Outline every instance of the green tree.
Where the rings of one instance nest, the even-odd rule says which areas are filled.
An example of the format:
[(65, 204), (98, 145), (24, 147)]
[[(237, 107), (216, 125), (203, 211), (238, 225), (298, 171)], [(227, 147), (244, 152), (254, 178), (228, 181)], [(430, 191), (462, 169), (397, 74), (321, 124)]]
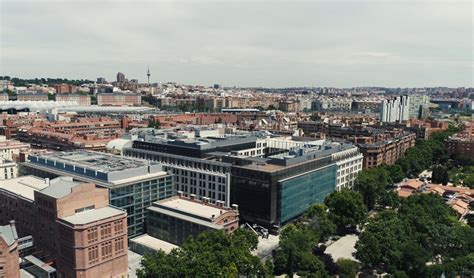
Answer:
[(335, 234), (336, 230), (336, 225), (329, 219), (329, 215), (327, 211), (327, 207), (323, 204), (315, 204), (309, 208), (306, 212), (303, 217), (303, 221), (306, 222), (313, 231), (318, 234), (320, 241), (325, 241)]
[(343, 259), (341, 258), (337, 260), (336, 264), (338, 268), (338, 273), (340, 278), (355, 278), (359, 270), (359, 263), (355, 261), (348, 259)]
[(368, 224), (364, 228), (355, 247), (357, 251), (355, 255), (365, 269), (380, 269), (392, 273), (396, 270), (400, 262), (402, 255), (400, 248), (407, 237), (403, 224), (394, 211), (383, 211), (370, 220)]
[(345, 189), (340, 191), (335, 191), (325, 198), (325, 203), (329, 210), (329, 217), (332, 221), (337, 227), (339, 231), (344, 231), (347, 229), (354, 229), (365, 220), (367, 213), (367, 208), (364, 203), (361, 194), (355, 191)]
[(389, 174), (387, 170), (381, 167), (374, 168), (366, 169), (359, 173), (354, 189), (359, 192), (362, 196), (365, 204), (369, 210), (374, 209), (380, 198), (385, 191), (390, 182), (389, 178)]
[(439, 165), (435, 166), (434, 166), (432, 170), (432, 182), (435, 183), (439, 183), (444, 185), (448, 185), (447, 184), (449, 181), (448, 171), (446, 167)]
[(225, 276), (236, 277), (240, 275), (247, 276), (265, 276), (267, 269), (258, 258), (251, 254), (251, 250), (255, 248), (258, 240), (256, 235), (247, 230), (237, 230), (233, 234), (228, 235), (221, 231), (212, 231), (201, 233), (195, 238), (190, 237), (180, 248), (173, 250), (168, 256), (162, 252), (158, 252), (153, 254), (144, 256), (141, 269), (137, 271), (137, 275), (142, 278), (151, 277), (221, 277)]

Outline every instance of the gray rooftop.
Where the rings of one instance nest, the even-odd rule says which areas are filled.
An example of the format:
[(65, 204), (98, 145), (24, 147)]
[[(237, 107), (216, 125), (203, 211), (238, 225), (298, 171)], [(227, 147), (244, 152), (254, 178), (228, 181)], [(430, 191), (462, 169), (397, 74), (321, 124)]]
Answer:
[(72, 188), (81, 184), (83, 183), (79, 182), (73, 181), (71, 177), (58, 177), (58, 178), (51, 180), (49, 186), (39, 191), (44, 194), (58, 199), (66, 196), (71, 193)]
[(89, 210), (82, 212), (77, 213), (73, 215), (61, 218), (62, 221), (75, 225), (83, 225), (91, 223), (102, 220), (108, 218), (120, 215), (125, 213), (124, 211), (110, 206), (101, 208)]
[(104, 153), (90, 151), (86, 151), (78, 150), (79, 151), (65, 152), (60, 152), (44, 154), (40, 155), (41, 157), (58, 162), (71, 163), (77, 166), (94, 170), (99, 170), (103, 172), (111, 172), (124, 170), (132, 168), (136, 168), (146, 166), (150, 164), (145, 161), (137, 160)]
[(11, 246), (18, 238), (17, 232), (15, 227), (11, 225), (6, 225), (4, 226), (0, 226), (0, 237), (2, 237), (8, 246)]

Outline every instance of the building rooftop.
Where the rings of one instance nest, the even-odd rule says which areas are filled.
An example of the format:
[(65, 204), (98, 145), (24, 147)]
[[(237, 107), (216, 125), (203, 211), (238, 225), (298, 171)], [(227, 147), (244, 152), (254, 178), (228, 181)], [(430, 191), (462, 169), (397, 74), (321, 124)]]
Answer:
[(164, 200), (156, 202), (160, 207), (170, 208), (176, 211), (183, 212), (187, 214), (194, 215), (211, 220), (212, 219), (218, 216), (223, 212), (229, 210), (225, 207), (219, 208), (199, 202), (181, 198), (169, 198)]
[(64, 197), (71, 193), (72, 188), (81, 184), (83, 183), (79, 182), (73, 181), (72, 177), (58, 177), (58, 178), (51, 180), (49, 186), (39, 191), (44, 194), (53, 197), (57, 199)]
[(75, 225), (83, 225), (95, 222), (104, 219), (120, 215), (125, 213), (124, 211), (113, 207), (108, 206), (102, 208), (89, 210), (77, 213), (73, 215), (61, 218), (61, 221), (69, 223)]
[(20, 177), (6, 180), (0, 181), (0, 189), (2, 189), (21, 196), (28, 199), (32, 201), (34, 200), (34, 192), (39, 191), (49, 186), (45, 179), (40, 178), (35, 176), (24, 176)]
[(168, 254), (169, 253), (174, 249), (179, 247), (176, 245), (170, 243), (145, 234), (140, 236), (139, 236), (130, 240), (130, 241), (140, 245), (142, 245), (155, 250), (161, 250)]
[(14, 225), (14, 221), (11, 221), (9, 225), (1, 226), (0, 227), (0, 237), (2, 237), (8, 246), (11, 246), (18, 238), (17, 232), (15, 227)]
[(89, 169), (98, 170), (105, 172), (109, 172), (120, 171), (132, 168), (147, 166), (148, 164), (146, 161), (136, 160), (128, 158), (124, 158), (119, 156), (102, 153), (98, 152), (86, 151), (80, 151), (50, 153), (41, 155), (44, 158), (50, 160), (54, 160), (57, 162), (62, 162), (78, 166)]

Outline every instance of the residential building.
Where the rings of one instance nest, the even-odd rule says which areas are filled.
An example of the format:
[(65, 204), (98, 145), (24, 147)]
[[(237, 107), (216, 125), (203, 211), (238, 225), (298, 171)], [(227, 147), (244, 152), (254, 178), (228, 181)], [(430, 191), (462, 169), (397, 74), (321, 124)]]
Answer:
[(17, 100), (20, 101), (47, 101), (49, 100), (48, 95), (49, 94), (43, 93), (22, 93), (17, 95)]
[(118, 83), (122, 83), (126, 81), (125, 74), (124, 74), (120, 72), (118, 72), (116, 78), (116, 79)]
[(371, 168), (383, 165), (390, 165), (394, 164), (397, 160), (403, 157), (408, 149), (415, 146), (416, 140), (416, 133), (409, 133), (405, 132), (395, 137), (385, 140), (378, 141), (374, 142), (372, 137), (359, 138), (355, 139), (364, 157), (363, 162), (363, 168)]
[(0, 101), (9, 101), (9, 95), (5, 93), (0, 93)]
[(104, 117), (98, 118), (74, 118), (68, 121), (60, 121), (46, 122), (48, 121), (34, 122), (28, 126), (23, 126), (18, 129), (17, 138), (34, 146), (41, 148), (45, 148), (55, 150), (68, 150), (79, 149), (104, 150), (108, 142), (121, 136), (123, 132), (120, 121)]
[(57, 94), (55, 98), (56, 98), (56, 101), (65, 101), (76, 102), (78, 105), (83, 106), (87, 106), (91, 105), (91, 98), (89, 95), (85, 94)]
[(136, 106), (141, 105), (141, 94), (125, 93), (101, 93), (97, 94), (97, 104), (100, 106)]
[(7, 141), (6, 136), (0, 136), (0, 160), (11, 161), (19, 161), (20, 159), (20, 154), (23, 152), (28, 152), (30, 148), (30, 145), (16, 140), (8, 140)]
[(18, 237), (14, 221), (10, 221), (9, 225), (0, 226), (0, 277), (11, 278), (20, 278), (20, 270), (19, 263), (20, 263), (18, 251)]
[(470, 122), (464, 122), (463, 130), (462, 131), (451, 136), (445, 140), (444, 144), (447, 150), (449, 155), (460, 157), (468, 158), (469, 159), (474, 160), (474, 125)]
[(235, 205), (231, 207), (225, 207), (222, 201), (215, 204), (209, 203), (209, 199), (197, 200), (193, 194), (189, 197), (184, 197), (181, 191), (178, 195), (173, 197), (156, 202), (151, 206), (147, 208), (148, 213), (147, 222), (147, 233), (151, 236), (176, 245), (182, 245), (189, 236), (195, 237), (202, 232), (210, 230), (221, 230), (227, 233), (231, 233), (239, 227), (238, 207)]
[(0, 159), (0, 180), (12, 179), (13, 178), (17, 177), (18, 173), (18, 166), (15, 162), (11, 161), (5, 160)]
[(383, 100), (381, 106), (381, 110), (380, 121), (389, 123), (394, 122), (401, 122), (405, 121), (409, 119), (410, 107), (410, 96), (399, 96), (391, 99)]
[(53, 88), (56, 90), (56, 94), (72, 94), (77, 92), (77, 86), (72, 85), (62, 83), (64, 84), (57, 84), (53, 85)]
[(109, 202), (113, 206), (125, 209), (128, 215), (128, 236), (133, 237), (144, 233), (144, 223), (146, 219), (146, 208), (156, 201), (176, 195), (173, 180), (173, 176), (162, 170), (162, 165), (155, 162), (150, 162), (103, 153), (79, 150), (70, 152), (50, 153), (29, 156), (29, 161), (22, 164), (23, 172), (46, 178), (52, 178), (60, 176), (71, 176), (77, 181), (93, 183), (100, 187), (108, 189)]

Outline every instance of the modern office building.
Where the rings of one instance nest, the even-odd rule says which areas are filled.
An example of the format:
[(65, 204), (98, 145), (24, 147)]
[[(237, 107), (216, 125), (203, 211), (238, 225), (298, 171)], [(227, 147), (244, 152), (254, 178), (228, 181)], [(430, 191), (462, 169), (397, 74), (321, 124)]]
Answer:
[(108, 189), (109, 201), (113, 206), (125, 209), (128, 215), (128, 235), (132, 237), (144, 233), (144, 226), (146, 215), (146, 208), (156, 201), (174, 196), (176, 192), (174, 186), (172, 175), (162, 170), (161, 164), (117, 156), (109, 154), (90, 151), (72, 151), (34, 155), (30, 155), (28, 162), (23, 163), (22, 168), (24, 172), (46, 178), (52, 178), (60, 176), (72, 176), (76, 181), (89, 182)]
[[(242, 205), (242, 217), (244, 221), (257, 222), (268, 226), (279, 225), (296, 217), (312, 204), (322, 201), (328, 194), (334, 190), (353, 186), (357, 174), (362, 168), (362, 156), (356, 147), (350, 144), (330, 143), (325, 140), (297, 141), (290, 137), (272, 136), (266, 132), (245, 132), (247, 133), (213, 135), (205, 138), (200, 137), (168, 139), (164, 136), (146, 136), (133, 142), (132, 148), (124, 148), (123, 155), (159, 161), (168, 172), (174, 174), (177, 190), (188, 196), (193, 196), (200, 200), (208, 200), (212, 203), (222, 202), (226, 206), (233, 204)], [(302, 195), (291, 201), (286, 200), (296, 192), (302, 192)], [(282, 188), (287, 191), (281, 196)], [(305, 164), (297, 168), (297, 164)], [(295, 206), (291, 208), (290, 201)], [(295, 178), (303, 175), (301, 179)]]
[(195, 194), (199, 200), (204, 197), (210, 198), (211, 202), (223, 201), (226, 206), (230, 206), (230, 186), (231, 164), (222, 162), (214, 159), (203, 159), (206, 157), (212, 157), (214, 153), (218, 152), (222, 153), (255, 147), (257, 138), (255, 135), (247, 134), (243, 135), (186, 139), (166, 140), (162, 138), (149, 138), (145, 141), (137, 140), (133, 141), (132, 148), (125, 148), (124, 155), (159, 162), (163, 164), (163, 169), (174, 175), (174, 180), (177, 191), (183, 191), (186, 195)]
[(309, 207), (314, 204), (323, 202), (324, 198), (336, 189), (350, 184), (354, 175), (360, 170), (360, 155), (357, 149), (352, 144), (327, 143), (322, 145), (296, 149), (264, 158), (250, 157), (226, 157), (230, 160), (234, 160), (232, 168), (231, 202), (239, 205), (239, 212), (242, 219), (249, 222), (258, 223), (268, 227), (277, 229), (285, 223), (299, 216)]
[(380, 118), (381, 122), (385, 122), (389, 123), (396, 122), (401, 122), (405, 121), (409, 119), (410, 109), (410, 96), (399, 96), (393, 98), (382, 101), (381, 108), (381, 113)]
[(231, 233), (239, 227), (238, 207), (234, 205), (230, 208), (225, 206), (221, 201), (216, 204), (209, 203), (209, 199), (197, 200), (193, 194), (189, 197), (184, 197), (181, 191), (177, 196), (156, 202), (152, 206), (147, 209), (148, 211), (147, 223), (148, 235), (173, 244), (178, 245), (182, 245), (189, 236), (195, 237), (202, 232), (210, 230), (221, 230), (227, 233)]
[(11, 221), (8, 225), (0, 226), (0, 277), (9, 278), (19, 278), (20, 274), (18, 246), (18, 237), (14, 221)]

